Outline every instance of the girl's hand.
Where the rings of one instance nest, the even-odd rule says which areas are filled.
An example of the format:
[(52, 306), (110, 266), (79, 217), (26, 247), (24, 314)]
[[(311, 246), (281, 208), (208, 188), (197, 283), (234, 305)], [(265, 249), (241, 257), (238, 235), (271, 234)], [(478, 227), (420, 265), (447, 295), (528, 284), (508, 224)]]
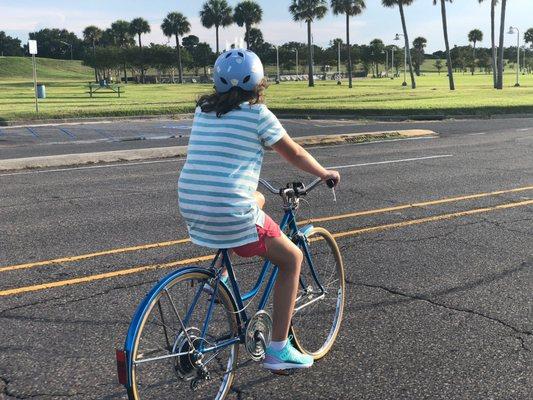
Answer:
[(335, 186), (337, 186), (340, 182), (340, 175), (338, 171), (332, 170), (326, 170), (324, 174), (320, 178), (324, 181), (331, 179), (335, 181)]

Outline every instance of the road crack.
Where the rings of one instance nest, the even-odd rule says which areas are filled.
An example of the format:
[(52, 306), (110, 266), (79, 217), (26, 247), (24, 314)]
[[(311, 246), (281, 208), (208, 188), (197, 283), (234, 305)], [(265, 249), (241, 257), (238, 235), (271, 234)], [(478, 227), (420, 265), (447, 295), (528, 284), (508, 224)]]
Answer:
[(516, 233), (533, 237), (533, 232), (521, 231), (523, 230), (509, 228), (507, 225), (512, 224), (518, 222), (531, 222), (533, 219), (531, 218), (526, 218), (508, 221), (504, 222), (500, 222), (491, 220), (487, 217), (482, 217), (480, 216), (483, 220), (486, 223), (494, 226), (502, 230), (512, 233)]
[(31, 307), (50, 303), (56, 301), (65, 300), (61, 303), (64, 305), (68, 304), (72, 304), (104, 295), (108, 294), (116, 290), (129, 289), (149, 284), (153, 284), (160, 279), (154, 279), (156, 280), (143, 281), (136, 283), (112, 287), (103, 291), (97, 292), (85, 297), (69, 299), (68, 300), (69, 296), (61, 296), (29, 303), (24, 304), (5, 309), (0, 312), (0, 318), (9, 318), (14, 316), (12, 315), (6, 315), (13, 311)]
[(347, 283), (365, 287), (381, 289), (395, 295), (402, 296), (413, 300), (426, 302), (436, 306), (448, 309), (454, 311), (466, 313), (478, 316), (500, 324), (501, 325), (512, 330), (517, 334), (532, 335), (533, 331), (522, 330), (500, 319), (471, 309), (451, 306), (444, 303), (441, 303), (434, 300), (427, 296), (411, 294), (407, 293), (381, 285), (377, 285), (362, 283), (347, 281)]
[[(523, 330), (501, 319), (472, 309), (454, 306), (439, 302), (435, 300), (428, 295), (415, 294), (404, 292), (398, 289), (389, 287), (382, 285), (359, 282), (346, 279), (346, 283), (350, 285), (360, 286), (374, 289), (378, 289), (394, 295), (402, 297), (412, 301), (421, 301), (437, 307), (443, 308), (451, 311), (464, 313), (477, 316), (500, 325), (508, 329), (512, 330), (513, 334), (512, 336), (520, 342), (521, 349), (528, 352), (532, 350), (526, 346), (525, 339), (520, 335), (532, 336), (533, 332), (530, 330)], [(531, 263), (525, 262), (521, 264), (521, 268), (526, 267), (531, 267)]]

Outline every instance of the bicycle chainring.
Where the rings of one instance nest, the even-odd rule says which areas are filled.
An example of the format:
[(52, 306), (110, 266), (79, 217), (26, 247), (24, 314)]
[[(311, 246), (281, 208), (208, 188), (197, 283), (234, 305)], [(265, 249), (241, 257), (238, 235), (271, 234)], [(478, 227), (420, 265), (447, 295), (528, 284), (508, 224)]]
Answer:
[(245, 338), (245, 345), (246, 349), (254, 361), (259, 361), (263, 359), (265, 354), (266, 349), (270, 343), (272, 335), (272, 320), (269, 314), (263, 310), (259, 310), (249, 321), (246, 329)]

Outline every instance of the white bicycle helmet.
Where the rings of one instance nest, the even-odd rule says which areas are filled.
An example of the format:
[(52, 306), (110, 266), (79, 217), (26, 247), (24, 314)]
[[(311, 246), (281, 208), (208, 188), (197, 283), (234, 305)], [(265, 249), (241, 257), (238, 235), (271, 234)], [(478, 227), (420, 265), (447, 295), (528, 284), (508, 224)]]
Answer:
[(251, 91), (261, 82), (264, 77), (264, 70), (262, 62), (254, 52), (246, 49), (231, 49), (221, 54), (216, 60), (214, 68), (214, 82), (217, 93), (225, 93), (234, 87), (238, 87), (246, 91)]

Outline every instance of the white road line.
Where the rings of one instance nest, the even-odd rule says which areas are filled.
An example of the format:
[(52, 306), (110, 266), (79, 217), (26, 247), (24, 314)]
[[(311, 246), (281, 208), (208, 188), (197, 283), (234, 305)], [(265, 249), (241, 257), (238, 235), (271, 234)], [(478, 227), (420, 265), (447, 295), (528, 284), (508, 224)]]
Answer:
[[(174, 162), (185, 162), (184, 158), (178, 159), (170, 159), (150, 161), (122, 163), (118, 164), (98, 165), (68, 168), (68, 167), (58, 169), (36, 170), (20, 172), (6, 173), (0, 174), (0, 178), (7, 176), (30, 175), (34, 174), (51, 173), (66, 172), (80, 170), (86, 170), (106, 168), (112, 168), (133, 166), (137, 165), (154, 164)], [(438, 155), (436, 156), (432, 156), (395, 160), (377, 162), (365, 163), (341, 166), (329, 167), (338, 169), (363, 166), (396, 163), (431, 159), (435, 159), (448, 157), (452, 157), (454, 155)], [(328, 148), (333, 146), (324, 146)]]
[(435, 159), (453, 157), (453, 154), (448, 154), (444, 155), (439, 155), (422, 157), (392, 160), (376, 162), (363, 163), (347, 165), (336, 166), (326, 167), (332, 169), (342, 169), (356, 167), (387, 164), (407, 162), (418, 161), (422, 160)]
[(481, 135), (485, 135), (488, 133), (484, 132), (480, 132), (476, 133), (473, 133), (467, 134), (468, 136)]
[(167, 129), (181, 129), (188, 130), (192, 129), (192, 126), (190, 125), (186, 125), (183, 124), (179, 125), (164, 125), (160, 128)]
[(0, 178), (5, 176), (28, 175), (35, 174), (48, 173), (67, 172), (75, 170), (85, 170), (105, 168), (124, 167), (137, 165), (152, 164), (164, 163), (175, 162), (182, 162), (186, 159), (182, 158), (180, 159), (171, 159), (151, 161), (122, 163), (118, 164), (100, 165), (80, 167), (75, 167), (71, 168), (67, 167), (60, 169), (38, 170), (19, 172), (0, 174)]
[(522, 129), (518, 129), (516, 130), (520, 132), (532, 130), (533, 128), (520, 128)]

